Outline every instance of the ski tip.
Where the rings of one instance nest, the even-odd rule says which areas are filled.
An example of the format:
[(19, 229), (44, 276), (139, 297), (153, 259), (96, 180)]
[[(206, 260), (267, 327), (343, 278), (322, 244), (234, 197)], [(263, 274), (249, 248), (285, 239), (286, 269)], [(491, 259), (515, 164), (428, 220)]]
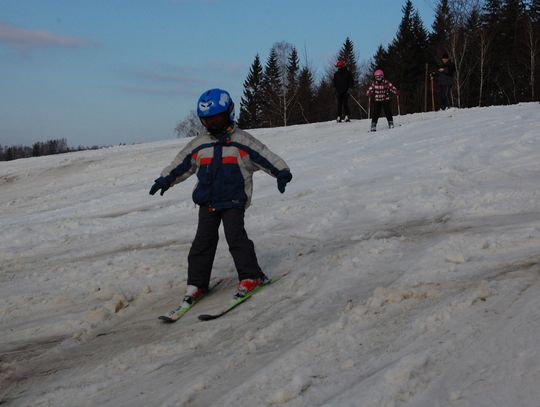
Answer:
[(218, 316), (207, 314), (202, 314), (198, 316), (198, 319), (202, 321), (207, 321), (212, 320), (218, 318)]
[(166, 316), (160, 316), (157, 318), (165, 323), (172, 323), (177, 321), (175, 320), (174, 320)]

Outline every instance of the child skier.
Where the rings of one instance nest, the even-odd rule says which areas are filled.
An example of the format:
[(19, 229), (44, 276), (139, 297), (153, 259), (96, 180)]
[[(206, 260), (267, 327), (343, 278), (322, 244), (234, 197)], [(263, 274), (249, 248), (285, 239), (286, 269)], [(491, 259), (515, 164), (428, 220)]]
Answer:
[(277, 178), (277, 188), (282, 194), (285, 190), (286, 184), (291, 181), (292, 175), (286, 162), (247, 132), (235, 127), (234, 116), (234, 104), (228, 92), (220, 89), (212, 89), (203, 93), (198, 100), (197, 114), (208, 133), (196, 137), (183, 148), (169, 166), (165, 168), (150, 190), (151, 196), (161, 190), (161, 195), (171, 187), (196, 173), (198, 181), (192, 195), (194, 202), (199, 205), (198, 228), (188, 256), (188, 276), (186, 292), (183, 301), (183, 305), (190, 306), (199, 299), (208, 289), (213, 262), (219, 238), (218, 230), (222, 221), (226, 239), (238, 273), (239, 282), (236, 297), (243, 296), (266, 282), (267, 278), (258, 263), (253, 242), (248, 238), (244, 225), (244, 212), (250, 203), (253, 185), (252, 174), (260, 169)]
[(368, 89), (367, 94), (368, 97), (374, 99), (371, 127), (371, 131), (376, 131), (377, 122), (383, 108), (387, 119), (389, 128), (393, 128), (394, 126), (392, 114), (390, 106), (390, 93), (393, 93), (397, 96), (399, 96), (399, 92), (394, 85), (384, 78), (384, 73), (381, 69), (377, 69), (374, 73), (375, 80)]

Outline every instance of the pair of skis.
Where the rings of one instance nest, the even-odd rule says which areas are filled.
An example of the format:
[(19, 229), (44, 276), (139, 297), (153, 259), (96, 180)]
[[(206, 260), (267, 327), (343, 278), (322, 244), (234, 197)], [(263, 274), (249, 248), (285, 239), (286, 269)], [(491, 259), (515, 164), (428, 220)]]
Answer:
[[(287, 273), (269, 279), (265, 284), (261, 285), (245, 295), (241, 297), (234, 297), (232, 301), (222, 309), (216, 313), (212, 314), (202, 314), (198, 316), (199, 320), (206, 321), (217, 319), (228, 313), (271, 284), (276, 282), (285, 276)], [(208, 292), (201, 298), (197, 302), (190, 304), (183, 303), (178, 307), (172, 310), (168, 313), (159, 317), (159, 319), (167, 323), (173, 323), (181, 318), (194, 307), (196, 303), (201, 301), (206, 296), (212, 293), (224, 280), (218, 280), (210, 285)]]

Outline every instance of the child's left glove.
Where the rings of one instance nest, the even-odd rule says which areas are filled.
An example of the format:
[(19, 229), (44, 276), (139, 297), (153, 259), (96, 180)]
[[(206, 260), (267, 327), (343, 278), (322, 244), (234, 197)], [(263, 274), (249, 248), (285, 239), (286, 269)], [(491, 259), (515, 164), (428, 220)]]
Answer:
[(290, 182), (292, 179), (292, 174), (287, 170), (283, 170), (278, 173), (277, 178), (277, 184), (278, 190), (282, 193), (286, 192), (285, 191), (286, 184)]

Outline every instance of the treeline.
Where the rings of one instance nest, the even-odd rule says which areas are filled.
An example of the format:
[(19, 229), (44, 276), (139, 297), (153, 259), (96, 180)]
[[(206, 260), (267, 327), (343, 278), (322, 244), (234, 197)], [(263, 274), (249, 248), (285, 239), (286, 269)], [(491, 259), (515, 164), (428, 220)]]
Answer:
[(65, 138), (61, 139), (55, 139), (44, 142), (37, 142), (30, 146), (19, 145), (15, 146), (4, 146), (0, 145), (0, 161), (8, 161), (22, 158), (35, 157), (57, 154), (76, 151), (93, 150), (99, 149), (99, 146), (87, 147), (80, 146), (76, 148), (70, 148)]
[[(353, 41), (347, 38), (333, 60), (344, 59), (357, 84), (351, 93), (351, 117), (366, 118), (368, 102), (365, 93), (376, 67), (383, 69), (387, 78), (399, 88), (401, 113), (412, 113), (436, 109), (435, 90), (429, 76), (440, 62), (441, 56), (446, 53), (455, 66), (454, 85), (452, 89), (453, 106), (466, 107), (506, 104), (538, 100), (540, 93), (540, 63), (540, 0), (439, 0), (436, 5), (434, 22), (430, 31), (426, 29), (411, 0), (407, 0), (402, 9), (403, 15), (393, 41), (386, 46), (380, 45), (375, 55), (361, 65), (355, 52)], [(256, 55), (245, 82), (238, 123), (241, 128), (273, 127), (331, 120), (336, 116), (335, 98), (332, 80), (334, 71), (333, 63), (319, 80), (315, 80), (315, 73), (307, 62), (301, 66), (297, 50), (293, 45), (281, 42), (273, 46), (263, 67), (260, 56)]]

